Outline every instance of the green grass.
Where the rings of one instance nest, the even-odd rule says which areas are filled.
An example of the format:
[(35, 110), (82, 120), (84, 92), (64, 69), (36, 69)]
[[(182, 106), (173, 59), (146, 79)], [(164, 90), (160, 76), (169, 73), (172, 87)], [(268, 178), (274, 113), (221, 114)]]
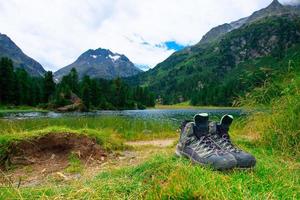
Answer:
[[(192, 164), (186, 159), (174, 157), (173, 153), (174, 147), (167, 149), (167, 153), (160, 153), (153, 155), (145, 162), (133, 167), (122, 167), (118, 169), (107, 169), (91, 179), (67, 180), (58, 180), (39, 186), (19, 188), (12, 186), (0, 188), (0, 199), (300, 199), (300, 168), (299, 157), (289, 153), (290, 149), (285, 146), (273, 148), (261, 138), (253, 139), (247, 131), (251, 129), (258, 131), (265, 130), (252, 123), (255, 118), (263, 124), (268, 124), (258, 116), (247, 119), (238, 119), (233, 126), (232, 135), (234, 142), (257, 157), (257, 166), (252, 170), (235, 170), (227, 172), (220, 172)], [(61, 133), (70, 132), (77, 134), (84, 134), (96, 138), (98, 143), (110, 150), (121, 150), (125, 148), (123, 142), (127, 140), (137, 140), (144, 139), (165, 138), (177, 136), (176, 129), (176, 124), (167, 121), (143, 120), (130, 119), (122, 117), (93, 117), (57, 119), (38, 119), (11, 121), (7, 120), (0, 120), (0, 145), (16, 140), (25, 139), (31, 137), (39, 137), (46, 133), (53, 132)], [(69, 167), (64, 170), (69, 173), (81, 173), (83, 169), (82, 163), (73, 155), (69, 155)], [(286, 124), (289, 119), (286, 114), (280, 124)], [(293, 125), (290, 131), (297, 126)], [(297, 105), (294, 101), (291, 105)]]
[(169, 121), (136, 119), (117, 116), (106, 116), (102, 117), (69, 117), (54, 119), (39, 119), (13, 120), (0, 120), (0, 135), (8, 135), (6, 136), (14, 135), (18, 135), (24, 132), (28, 132), (37, 131), (47, 128), (54, 127), (57, 129), (62, 128), (62, 129), (67, 128), (75, 131), (81, 129), (90, 129), (96, 131), (100, 131), (104, 129), (109, 129), (117, 133), (123, 138), (127, 140), (137, 140), (144, 139), (144, 140), (156, 138), (176, 137), (176, 127), (173, 123)]
[(268, 151), (254, 148), (250, 150), (257, 158), (258, 162), (257, 167), (253, 170), (237, 170), (226, 172), (213, 171), (209, 169), (193, 165), (188, 160), (177, 158), (170, 154), (160, 154), (154, 156), (146, 162), (138, 166), (103, 172), (91, 180), (83, 181), (73, 181), (66, 184), (39, 186), (32, 188), (15, 189), (10, 187), (1, 189), (0, 198), (4, 198), (43, 199), (144, 199), (300, 199), (300, 175), (299, 164), (293, 158), (277, 156)]
[(269, 105), (261, 105), (268, 108), (268, 112), (263, 112), (257, 113), (247, 118), (242, 129), (243, 134), (250, 137), (255, 138), (257, 142), (263, 147), (271, 149), (280, 150), (284, 154), (291, 154), (300, 159), (300, 86), (300, 74), (292, 71), (279, 77), (271, 82), (267, 82), (262, 88), (257, 88), (241, 102), (245, 105), (259, 105), (262, 98), (272, 99)]
[(84, 167), (80, 159), (79, 159), (77, 154), (71, 153), (68, 158), (69, 162), (69, 165), (64, 171), (68, 173), (81, 173), (83, 171)]

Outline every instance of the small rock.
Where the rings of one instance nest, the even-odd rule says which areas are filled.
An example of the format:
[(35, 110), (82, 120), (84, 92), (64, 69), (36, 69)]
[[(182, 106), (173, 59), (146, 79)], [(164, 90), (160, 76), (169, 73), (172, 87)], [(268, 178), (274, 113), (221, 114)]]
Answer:
[(62, 179), (63, 180), (68, 180), (68, 177), (62, 173), (61, 172), (57, 172), (56, 174), (58, 178)]
[(81, 174), (75, 174), (70, 177), (73, 179), (80, 179), (81, 178)]

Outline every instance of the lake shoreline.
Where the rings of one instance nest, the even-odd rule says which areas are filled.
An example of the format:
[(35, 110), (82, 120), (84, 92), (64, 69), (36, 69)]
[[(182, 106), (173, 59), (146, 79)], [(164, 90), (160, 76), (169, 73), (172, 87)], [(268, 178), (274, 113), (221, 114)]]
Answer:
[(150, 109), (155, 109), (170, 110), (175, 109), (173, 110), (184, 109), (192, 109), (190, 110), (197, 109), (217, 109), (215, 110), (222, 109), (237, 109), (235, 110), (243, 109), (243, 107), (238, 107), (222, 106), (199, 106), (183, 105), (156, 105), (156, 106), (152, 108), (147, 108)]
[(74, 111), (62, 112), (55, 110), (44, 109), (31, 107), (29, 108), (9, 108), (1, 109), (0, 107), (0, 113), (14, 113), (43, 112), (48, 112), (67, 113), (79, 112), (84, 113), (91, 112), (91, 113), (99, 111), (124, 111), (128, 110), (132, 111), (145, 110), (181, 110), (186, 109), (190, 110), (201, 109), (208, 110), (212, 109), (217, 110), (222, 110), (226, 109), (231, 110), (237, 110), (246, 109), (243, 107), (236, 107), (216, 106), (186, 106), (166, 105), (158, 105), (160, 106), (150, 107), (149, 107), (145, 109), (133, 109), (113, 110), (109, 110), (102, 109), (104, 110), (99, 110), (79, 111)]
[(118, 116), (126, 118), (136, 118), (136, 119), (140, 118), (146, 120), (146, 119), (161, 120), (175, 120), (175, 121), (179, 120), (191, 119), (197, 113), (203, 112), (208, 113), (213, 116), (221, 116), (225, 114), (231, 114), (235, 116), (243, 116), (248, 114), (247, 110), (234, 108), (235, 109), (229, 108), (196, 108), (194, 109), (156, 109), (134, 110), (123, 110), (119, 111), (113, 110), (102, 110), (86, 112), (65, 112), (45, 111), (41, 112), (37, 111), (29, 112), (11, 112), (13, 111), (0, 113), (0, 119), (7, 119), (11, 120), (28, 119), (50, 118), (81, 117), (100, 117), (107, 116), (116, 117)]

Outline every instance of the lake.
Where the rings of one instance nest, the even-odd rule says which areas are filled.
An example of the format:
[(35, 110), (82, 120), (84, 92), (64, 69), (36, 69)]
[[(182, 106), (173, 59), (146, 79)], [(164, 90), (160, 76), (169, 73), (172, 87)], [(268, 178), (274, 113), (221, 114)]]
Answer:
[(105, 111), (83, 112), (71, 112), (67, 113), (51, 112), (14, 112), (2, 113), (1, 117), (2, 119), (19, 120), (25, 119), (46, 118), (51, 118), (74, 117), (90, 117), (113, 116), (120, 116), (132, 118), (150, 119), (159, 120), (176, 120), (174, 121), (185, 119), (191, 119), (195, 114), (199, 113), (204, 112), (208, 113), (213, 116), (220, 116), (226, 114), (231, 114), (237, 116), (248, 114), (244, 110), (240, 109), (230, 108), (212, 108), (210, 109), (157, 109), (135, 110), (111, 111)]

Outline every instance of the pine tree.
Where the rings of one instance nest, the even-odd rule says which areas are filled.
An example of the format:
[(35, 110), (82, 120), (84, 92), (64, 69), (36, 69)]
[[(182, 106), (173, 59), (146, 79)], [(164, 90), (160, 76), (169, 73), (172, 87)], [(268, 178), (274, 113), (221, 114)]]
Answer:
[(69, 82), (70, 80), (69, 84), (70, 88), (72, 91), (74, 93), (78, 95), (79, 95), (79, 81), (78, 74), (75, 68), (72, 68), (69, 74)]
[(94, 79), (91, 80), (90, 88), (91, 96), (90, 94), (91, 99), (91, 103), (94, 107), (98, 107), (101, 103), (101, 97), (100, 88), (98, 82)]
[(91, 99), (91, 92), (90, 87), (91, 81), (89, 76), (85, 76), (83, 79), (81, 85), (82, 83), (81, 89), (82, 87), (81, 92), (82, 90), (81, 94), (82, 100), (88, 111), (90, 109)]
[(28, 105), (30, 104), (30, 100), (29, 81), (29, 77), (27, 72), (23, 69), (17, 69), (16, 72), (16, 78), (17, 76), (19, 86), (18, 86), (20, 94), (20, 104), (24, 105)]
[(43, 102), (47, 103), (52, 95), (54, 94), (55, 90), (55, 84), (53, 80), (53, 73), (51, 71), (47, 71), (45, 75), (43, 81)]
[(83, 102), (87, 109), (88, 111), (90, 107), (90, 101), (91, 103), (90, 98), (90, 89), (88, 85), (88, 84), (85, 83), (83, 86), (82, 91), (82, 98)]
[(20, 101), (21, 94), (20, 85), (18, 78), (16, 73), (14, 73), (14, 82), (13, 87), (14, 95), (13, 99), (14, 99), (13, 101), (14, 105), (20, 105), (21, 102)]
[(2, 58), (0, 62), (0, 103), (7, 104), (9, 104), (13, 102), (14, 95), (13, 91), (14, 87), (14, 75), (13, 64), (12, 60), (11, 60), (7, 58)]

